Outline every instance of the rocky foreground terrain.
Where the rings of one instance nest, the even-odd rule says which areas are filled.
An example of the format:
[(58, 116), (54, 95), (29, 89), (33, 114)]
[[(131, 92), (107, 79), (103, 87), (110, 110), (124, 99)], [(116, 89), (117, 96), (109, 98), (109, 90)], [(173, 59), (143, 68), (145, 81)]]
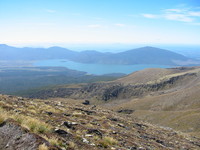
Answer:
[(76, 101), (68, 99), (47, 100), (33, 99), (4, 95), (0, 95), (0, 150), (20, 150), (24, 149), (29, 150), (44, 150), (51, 149), (49, 150), (70, 149), (95, 149), (132, 150), (151, 150), (155, 149), (168, 150), (172, 149), (183, 150), (200, 149), (200, 139), (188, 135), (180, 132), (175, 131), (169, 128), (161, 127), (146, 123), (124, 114), (120, 114), (112, 111), (100, 108), (99, 106), (84, 104), (80, 101)]

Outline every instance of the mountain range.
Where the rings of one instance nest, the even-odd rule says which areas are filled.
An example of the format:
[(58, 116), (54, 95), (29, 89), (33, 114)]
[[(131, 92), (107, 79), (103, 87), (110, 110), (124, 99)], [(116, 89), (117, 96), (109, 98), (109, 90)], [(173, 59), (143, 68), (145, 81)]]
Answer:
[(118, 53), (104, 53), (92, 50), (90, 50), (79, 52), (74, 51), (64, 48), (60, 47), (40, 48), (29, 48), (31, 47), (18, 48), (2, 44), (1, 43), (0, 48), (0, 60), (36, 60), (59, 59), (65, 59), (73, 61), (82, 63), (101, 64), (121, 64), (125, 65), (144, 64), (148, 64), (171, 65), (193, 65), (200, 64), (200, 62), (177, 53), (171, 51), (148, 46), (146, 47), (139, 48), (126, 51)]

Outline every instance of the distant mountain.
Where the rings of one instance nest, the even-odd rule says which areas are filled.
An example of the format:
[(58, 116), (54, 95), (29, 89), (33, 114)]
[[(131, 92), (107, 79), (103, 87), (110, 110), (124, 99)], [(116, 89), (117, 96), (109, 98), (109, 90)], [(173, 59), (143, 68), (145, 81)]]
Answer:
[(0, 51), (1, 55), (0, 56), (0, 60), (35, 60), (52, 59), (67, 59), (70, 57), (76, 57), (77, 53), (78, 52), (71, 51), (67, 49), (59, 47), (41, 48), (31, 48), (27, 47), (21, 48), (12, 47), (4, 44), (1, 44), (0, 47)]
[(145, 47), (129, 50), (124, 52), (116, 53), (105, 53), (94, 51), (86, 51), (78, 52), (72, 51), (68, 49), (60, 47), (40, 48), (31, 48), (27, 47), (21, 48), (12, 47), (1, 43), (0, 48), (0, 60), (33, 60), (56, 59), (66, 59), (77, 62), (86, 63), (110, 64), (121, 64), (125, 65), (140, 64), (149, 64), (172, 65), (185, 65), (200, 64), (200, 62), (196, 61), (197, 60), (192, 60), (180, 54), (166, 50), (153, 47)]

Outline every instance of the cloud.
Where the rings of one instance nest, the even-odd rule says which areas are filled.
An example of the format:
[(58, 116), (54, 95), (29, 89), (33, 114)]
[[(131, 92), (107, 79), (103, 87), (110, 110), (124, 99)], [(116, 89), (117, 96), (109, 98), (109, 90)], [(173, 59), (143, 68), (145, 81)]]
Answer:
[(162, 10), (160, 14), (142, 14), (143, 17), (150, 19), (161, 19), (177, 21), (182, 22), (189, 23), (193, 23), (197, 22), (200, 18), (200, 11), (193, 11), (197, 9), (198, 8), (174, 8), (172, 9), (168, 9)]
[(49, 9), (45, 9), (46, 12), (51, 13), (55, 13), (57, 11), (55, 10)]
[(154, 18), (158, 18), (158, 16), (157, 15), (149, 14), (142, 14), (143, 17), (153, 19)]
[(103, 27), (99, 24), (92, 24), (87, 26), (90, 28), (98, 28)]
[(192, 16), (200, 17), (200, 11), (195, 12), (193, 11), (189, 12), (189, 15)]
[(125, 25), (126, 24), (117, 23), (113, 25), (120, 27), (124, 27)]
[(193, 22), (194, 20), (194, 19), (186, 15), (182, 14), (165, 14), (164, 17), (165, 19), (170, 20), (178, 21), (185, 22)]
[(164, 11), (169, 12), (174, 12), (179, 13), (183, 11), (180, 9), (167, 9)]

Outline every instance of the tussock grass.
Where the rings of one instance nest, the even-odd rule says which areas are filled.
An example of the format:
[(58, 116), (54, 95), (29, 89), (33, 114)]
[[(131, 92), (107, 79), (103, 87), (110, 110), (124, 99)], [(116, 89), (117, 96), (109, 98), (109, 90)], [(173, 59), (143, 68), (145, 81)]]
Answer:
[(33, 118), (27, 117), (25, 118), (27, 119), (22, 122), (22, 126), (25, 126), (26, 127), (31, 131), (35, 133), (44, 134), (42, 133), (47, 133), (51, 131), (51, 127), (47, 124), (39, 120)]
[(47, 133), (51, 131), (51, 126), (35, 118), (33, 118), (26, 116), (18, 114), (12, 114), (5, 111), (0, 107), (0, 123), (4, 122), (6, 119), (11, 118), (18, 122), (20, 125), (26, 128), (35, 133), (37, 133), (42, 134)]
[(0, 112), (0, 124), (4, 122), (7, 118), (7, 115)]
[(99, 143), (102, 147), (107, 148), (110, 146), (115, 145), (119, 142), (112, 137), (107, 136), (105, 137), (101, 140), (100, 139)]
[(63, 110), (57, 109), (49, 105), (47, 105), (43, 103), (42, 102), (39, 108), (39, 109), (41, 112), (44, 111), (48, 111), (54, 113), (62, 113), (62, 111)]
[(63, 142), (59, 141), (59, 139), (55, 137), (52, 137), (47, 139), (51, 145), (55, 146), (59, 146), (63, 144), (61, 143)]
[(47, 144), (43, 144), (39, 145), (39, 146), (38, 150), (48, 150), (49, 148), (45, 145)]
[(24, 116), (22, 115), (15, 115), (11, 117), (20, 124), (22, 124), (24, 120)]
[(0, 106), (0, 124), (4, 122), (8, 117), (7, 112), (5, 112)]
[(75, 149), (76, 145), (74, 142), (70, 141), (68, 144), (68, 147), (66, 148), (71, 149)]
[(64, 149), (68, 147), (66, 143), (65, 143), (61, 140), (58, 138), (54, 136), (48, 137), (45, 135), (40, 134), (40, 136), (46, 140), (53, 146), (55, 146), (64, 148)]
[(50, 144), (54, 146), (58, 146), (62, 145), (62, 141), (61, 141), (56, 137), (50, 137), (50, 138), (44, 135), (41, 135), (43, 138), (47, 140)]

